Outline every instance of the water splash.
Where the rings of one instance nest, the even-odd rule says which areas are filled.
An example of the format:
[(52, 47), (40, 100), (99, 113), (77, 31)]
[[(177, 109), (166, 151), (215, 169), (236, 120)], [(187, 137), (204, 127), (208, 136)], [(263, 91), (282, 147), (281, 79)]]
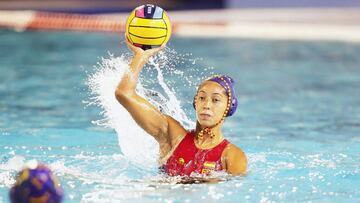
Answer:
[(93, 96), (91, 99), (92, 103), (102, 108), (101, 114), (103, 115), (104, 119), (94, 122), (94, 123), (112, 128), (117, 132), (119, 144), (123, 153), (131, 160), (145, 166), (148, 165), (154, 166), (156, 162), (156, 158), (158, 154), (157, 150), (158, 146), (154, 139), (141, 129), (137, 125), (128, 112), (117, 101), (114, 94), (116, 87), (124, 74), (128, 69), (128, 61), (124, 56), (118, 57), (102, 58), (102, 61), (98, 65), (97, 71), (89, 77), (87, 83)]
[[(160, 66), (162, 60), (168, 58), (162, 53), (160, 53), (159, 57), (154, 57), (149, 60), (150, 65), (152, 65), (155, 69), (157, 73), (157, 80), (159, 83), (162, 89), (167, 93), (168, 99), (169, 100), (164, 100), (163, 105), (164, 103), (165, 109), (162, 111), (171, 116), (182, 123), (184, 127), (190, 128), (194, 128), (194, 122), (190, 120), (184, 111), (181, 107), (180, 101), (176, 98), (175, 91), (174, 89), (170, 89), (170, 87), (166, 84), (164, 79), (164, 75)], [(153, 102), (151, 103), (155, 103), (157, 102)]]
[(0, 163), (0, 187), (6, 186), (4, 187), (9, 187), (15, 183), (14, 174), (15, 172), (20, 170), (23, 166), (25, 162), (25, 158), (22, 156), (16, 155), (11, 158), (5, 163)]
[[(93, 122), (96, 124), (112, 128), (116, 131), (120, 147), (125, 157), (132, 162), (144, 168), (156, 167), (159, 155), (159, 149), (158, 144), (153, 137), (146, 133), (143, 129), (138, 126), (124, 107), (118, 103), (114, 95), (115, 90), (124, 73), (129, 70), (129, 58), (126, 54), (119, 57), (111, 56), (108, 58), (104, 58), (98, 63), (94, 74), (89, 75), (87, 82), (91, 95), (89, 104), (98, 106), (102, 109), (101, 114), (104, 118)], [(146, 73), (151, 76), (156, 74), (156, 77), (152, 77), (144, 79), (141, 74), (136, 90), (139, 95), (145, 98), (163, 113), (172, 116), (181, 123), (184, 127), (190, 129), (196, 125), (189, 119), (176, 96), (176, 89), (167, 84), (165, 80), (164, 74), (176, 75), (181, 77), (188, 81), (188, 79), (181, 70), (174, 70), (174, 64), (180, 63), (178, 61), (185, 57), (174, 60), (168, 59), (176, 54), (173, 50), (168, 49), (165, 51), (150, 59), (149, 64), (142, 70)], [(152, 81), (151, 87), (159, 87), (156, 91), (145, 88), (145, 86), (149, 85), (149, 81)], [(190, 87), (194, 84), (188, 84)]]

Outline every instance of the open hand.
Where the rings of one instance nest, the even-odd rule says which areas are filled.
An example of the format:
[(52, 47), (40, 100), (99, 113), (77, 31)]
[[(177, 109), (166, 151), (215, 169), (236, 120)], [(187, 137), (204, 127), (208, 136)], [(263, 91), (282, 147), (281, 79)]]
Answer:
[(163, 49), (166, 45), (164, 44), (159, 47), (150, 49), (144, 50), (139, 47), (137, 47), (130, 42), (126, 35), (125, 36), (125, 40), (128, 47), (134, 54), (136, 56), (142, 56), (140, 57), (147, 61), (150, 57), (154, 55)]

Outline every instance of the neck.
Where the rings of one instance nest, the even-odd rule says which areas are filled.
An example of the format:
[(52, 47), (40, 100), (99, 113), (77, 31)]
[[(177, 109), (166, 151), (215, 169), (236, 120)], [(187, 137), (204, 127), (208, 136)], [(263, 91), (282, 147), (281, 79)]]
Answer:
[[(222, 141), (223, 139), (223, 135), (221, 131), (221, 124), (217, 125), (213, 127), (207, 128), (210, 130), (208, 131), (204, 129), (207, 127), (202, 127), (198, 122), (197, 124), (195, 133), (196, 135), (196, 144), (201, 148), (205, 148), (211, 146), (216, 145)], [(199, 135), (200, 132), (200, 135), (202, 130), (202, 137), (200, 136)]]

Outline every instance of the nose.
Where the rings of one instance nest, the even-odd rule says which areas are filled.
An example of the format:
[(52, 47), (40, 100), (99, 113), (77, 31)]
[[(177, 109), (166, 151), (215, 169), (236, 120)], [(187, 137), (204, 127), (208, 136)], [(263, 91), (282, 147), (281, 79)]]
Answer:
[(210, 99), (206, 99), (204, 102), (203, 109), (210, 109), (211, 102)]

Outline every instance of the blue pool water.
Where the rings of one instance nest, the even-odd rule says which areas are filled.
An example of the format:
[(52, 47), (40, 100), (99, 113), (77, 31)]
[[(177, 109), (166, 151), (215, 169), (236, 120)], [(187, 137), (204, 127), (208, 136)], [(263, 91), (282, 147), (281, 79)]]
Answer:
[[(7, 191), (14, 182), (15, 173), (29, 160), (36, 159), (47, 163), (57, 174), (65, 190), (65, 202), (223, 202), (360, 202), (360, 166), (360, 44), (336, 42), (300, 42), (233, 39), (201, 39), (173, 37), (164, 58), (156, 59), (162, 64), (166, 63), (166, 67), (149, 66), (143, 73), (141, 90), (150, 89), (160, 92), (168, 101), (169, 111), (176, 109), (178, 101), (182, 107), (172, 113), (188, 126), (192, 124), (185, 119), (195, 120), (191, 102), (199, 79), (214, 73), (230, 74), (237, 82), (236, 88), (240, 99), (238, 112), (226, 121), (223, 132), (229, 140), (243, 149), (250, 160), (247, 177), (226, 178), (226, 181), (215, 184), (180, 185), (156, 173), (156, 146), (151, 138), (144, 140), (142, 132), (132, 131), (136, 127), (112, 98), (113, 88), (128, 56), (128, 52), (120, 37), (116, 34), (69, 32), (27, 32), (19, 33), (0, 29), (0, 202), (8, 202)], [(159, 71), (164, 75), (164, 82), (156, 78)], [(187, 116), (180, 114), (182, 108)], [(164, 83), (170, 90), (164, 90)], [(175, 99), (170, 96), (175, 93)]]

